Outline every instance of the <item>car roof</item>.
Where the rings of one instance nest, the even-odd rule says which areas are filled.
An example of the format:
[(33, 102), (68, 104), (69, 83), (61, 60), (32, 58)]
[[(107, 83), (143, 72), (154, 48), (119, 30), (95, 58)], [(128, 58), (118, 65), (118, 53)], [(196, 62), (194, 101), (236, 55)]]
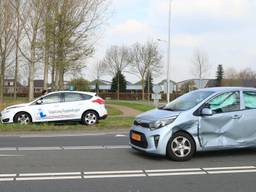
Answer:
[(213, 87), (209, 88), (205, 88), (196, 90), (197, 91), (205, 91), (220, 92), (235, 91), (239, 90), (239, 91), (243, 90), (241, 91), (256, 91), (256, 88), (248, 87)]
[(51, 92), (48, 94), (61, 93), (74, 93), (85, 94), (93, 96), (97, 95), (96, 94), (95, 92), (91, 92), (77, 91), (53, 91), (55, 92)]

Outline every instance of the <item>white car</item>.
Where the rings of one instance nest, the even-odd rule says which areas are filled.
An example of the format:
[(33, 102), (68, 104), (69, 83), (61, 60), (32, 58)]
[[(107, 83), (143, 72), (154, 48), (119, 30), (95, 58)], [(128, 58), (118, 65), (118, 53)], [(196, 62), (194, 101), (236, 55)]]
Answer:
[(107, 111), (105, 107), (105, 101), (94, 93), (89, 92), (67, 91), (60, 91), (56, 92), (52, 92), (46, 95), (40, 97), (29, 103), (22, 104), (10, 106), (4, 109), (1, 113), (1, 121), (4, 123), (14, 123), (27, 124), (33, 122), (40, 122), (59, 121), (74, 120), (78, 120), (87, 125), (92, 125), (96, 123), (101, 119), (105, 119), (107, 116)]

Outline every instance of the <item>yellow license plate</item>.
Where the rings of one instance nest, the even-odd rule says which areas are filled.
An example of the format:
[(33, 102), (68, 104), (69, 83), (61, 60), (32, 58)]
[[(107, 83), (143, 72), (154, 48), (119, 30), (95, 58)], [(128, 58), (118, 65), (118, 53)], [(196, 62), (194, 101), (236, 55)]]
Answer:
[(136, 141), (141, 141), (141, 135), (134, 133), (132, 133), (132, 139)]

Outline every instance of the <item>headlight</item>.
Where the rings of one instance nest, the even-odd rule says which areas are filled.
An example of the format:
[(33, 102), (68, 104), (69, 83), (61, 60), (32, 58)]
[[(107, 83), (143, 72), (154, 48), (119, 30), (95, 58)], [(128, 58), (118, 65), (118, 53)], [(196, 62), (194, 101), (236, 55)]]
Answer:
[(158, 120), (150, 123), (149, 126), (151, 130), (159, 129), (160, 128), (170, 124), (178, 117), (176, 116), (166, 119)]

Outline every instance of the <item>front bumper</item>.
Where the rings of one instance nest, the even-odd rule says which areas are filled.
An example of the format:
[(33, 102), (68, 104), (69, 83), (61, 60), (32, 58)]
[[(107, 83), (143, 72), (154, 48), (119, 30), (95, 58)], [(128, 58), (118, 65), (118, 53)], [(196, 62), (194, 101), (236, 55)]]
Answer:
[[(172, 133), (171, 129), (167, 126), (153, 131), (149, 130), (151, 129), (141, 127), (139, 126), (133, 126), (130, 132), (130, 143), (131, 147), (143, 152), (161, 155), (166, 155), (166, 147), (170, 137), (171, 137)], [(133, 133), (138, 134), (141, 136), (141, 141), (137, 141), (132, 138), (132, 135)]]

